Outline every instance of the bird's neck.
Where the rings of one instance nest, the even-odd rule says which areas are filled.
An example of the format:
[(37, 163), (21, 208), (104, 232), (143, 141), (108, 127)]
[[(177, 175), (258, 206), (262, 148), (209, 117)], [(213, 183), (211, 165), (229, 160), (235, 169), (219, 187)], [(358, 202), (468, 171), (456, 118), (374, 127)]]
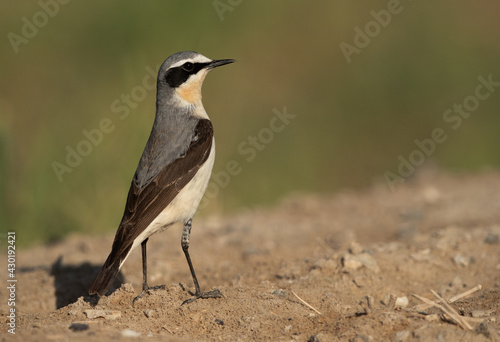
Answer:
[[(188, 103), (184, 101), (180, 101), (174, 97), (169, 102), (161, 101), (157, 100), (156, 107), (156, 120), (167, 121), (170, 119), (174, 119), (174, 117), (195, 117), (201, 119), (210, 119), (201, 101), (197, 103)], [(169, 124), (166, 121), (165, 124)]]

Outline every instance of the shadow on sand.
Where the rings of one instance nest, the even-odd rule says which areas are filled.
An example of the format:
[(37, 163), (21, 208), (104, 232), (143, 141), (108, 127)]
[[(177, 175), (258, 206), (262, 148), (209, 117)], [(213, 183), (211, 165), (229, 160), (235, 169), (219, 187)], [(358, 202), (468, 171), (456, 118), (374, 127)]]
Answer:
[[(43, 267), (42, 268), (54, 277), (54, 282), (56, 302), (56, 309), (61, 308), (77, 301), (79, 297), (83, 297), (85, 301), (95, 305), (98, 300), (98, 295), (89, 296), (88, 291), (91, 284), (97, 275), (102, 265), (92, 265), (88, 262), (77, 265), (64, 265), (62, 261), (63, 257), (61, 256), (51, 265), (50, 269)], [(124, 277), (120, 271), (106, 294), (110, 294), (120, 287), (124, 282)], [(19, 270), (21, 272), (32, 272), (39, 269), (39, 267), (26, 267)]]

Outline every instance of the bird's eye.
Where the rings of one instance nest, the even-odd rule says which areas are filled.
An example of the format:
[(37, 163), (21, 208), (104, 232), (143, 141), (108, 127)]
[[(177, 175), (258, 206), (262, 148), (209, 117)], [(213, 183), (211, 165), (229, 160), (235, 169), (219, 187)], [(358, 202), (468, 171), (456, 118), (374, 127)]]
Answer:
[(190, 72), (194, 70), (194, 64), (190, 62), (186, 62), (186, 63), (182, 65), (182, 69), (186, 71)]

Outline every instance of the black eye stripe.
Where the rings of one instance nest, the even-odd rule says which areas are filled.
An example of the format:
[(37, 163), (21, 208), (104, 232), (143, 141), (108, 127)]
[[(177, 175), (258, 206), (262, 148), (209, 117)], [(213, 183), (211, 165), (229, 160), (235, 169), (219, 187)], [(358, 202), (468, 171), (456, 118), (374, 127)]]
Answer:
[(191, 62), (187, 62), (180, 66), (172, 68), (167, 71), (165, 75), (165, 81), (169, 86), (174, 88), (178, 87), (188, 79), (190, 75), (195, 74), (205, 67), (211, 63), (191, 63), (193, 68), (188, 68), (191, 70), (186, 70), (187, 67), (186, 64)]
[(202, 69), (209, 65), (211, 63), (193, 63), (193, 66), (191, 72), (190, 70), (190, 74), (195, 74)]

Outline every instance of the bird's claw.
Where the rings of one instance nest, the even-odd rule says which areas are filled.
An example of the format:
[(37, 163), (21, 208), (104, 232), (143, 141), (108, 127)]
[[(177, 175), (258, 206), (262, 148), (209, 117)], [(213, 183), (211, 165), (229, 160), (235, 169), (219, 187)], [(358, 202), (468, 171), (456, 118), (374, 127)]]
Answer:
[(206, 292), (199, 292), (192, 294), (194, 296), (182, 302), (181, 306), (185, 304), (188, 304), (193, 302), (197, 300), (197, 299), (220, 298), (224, 297), (222, 293), (217, 289), (214, 289), (214, 290)]
[(134, 298), (132, 302), (132, 306), (134, 307), (135, 303), (137, 300), (142, 298), (147, 292), (148, 295), (152, 294), (149, 292), (152, 290), (165, 289), (166, 287), (166, 285), (159, 285), (157, 286), (150, 287), (148, 286), (144, 286), (142, 291), (139, 295)]

